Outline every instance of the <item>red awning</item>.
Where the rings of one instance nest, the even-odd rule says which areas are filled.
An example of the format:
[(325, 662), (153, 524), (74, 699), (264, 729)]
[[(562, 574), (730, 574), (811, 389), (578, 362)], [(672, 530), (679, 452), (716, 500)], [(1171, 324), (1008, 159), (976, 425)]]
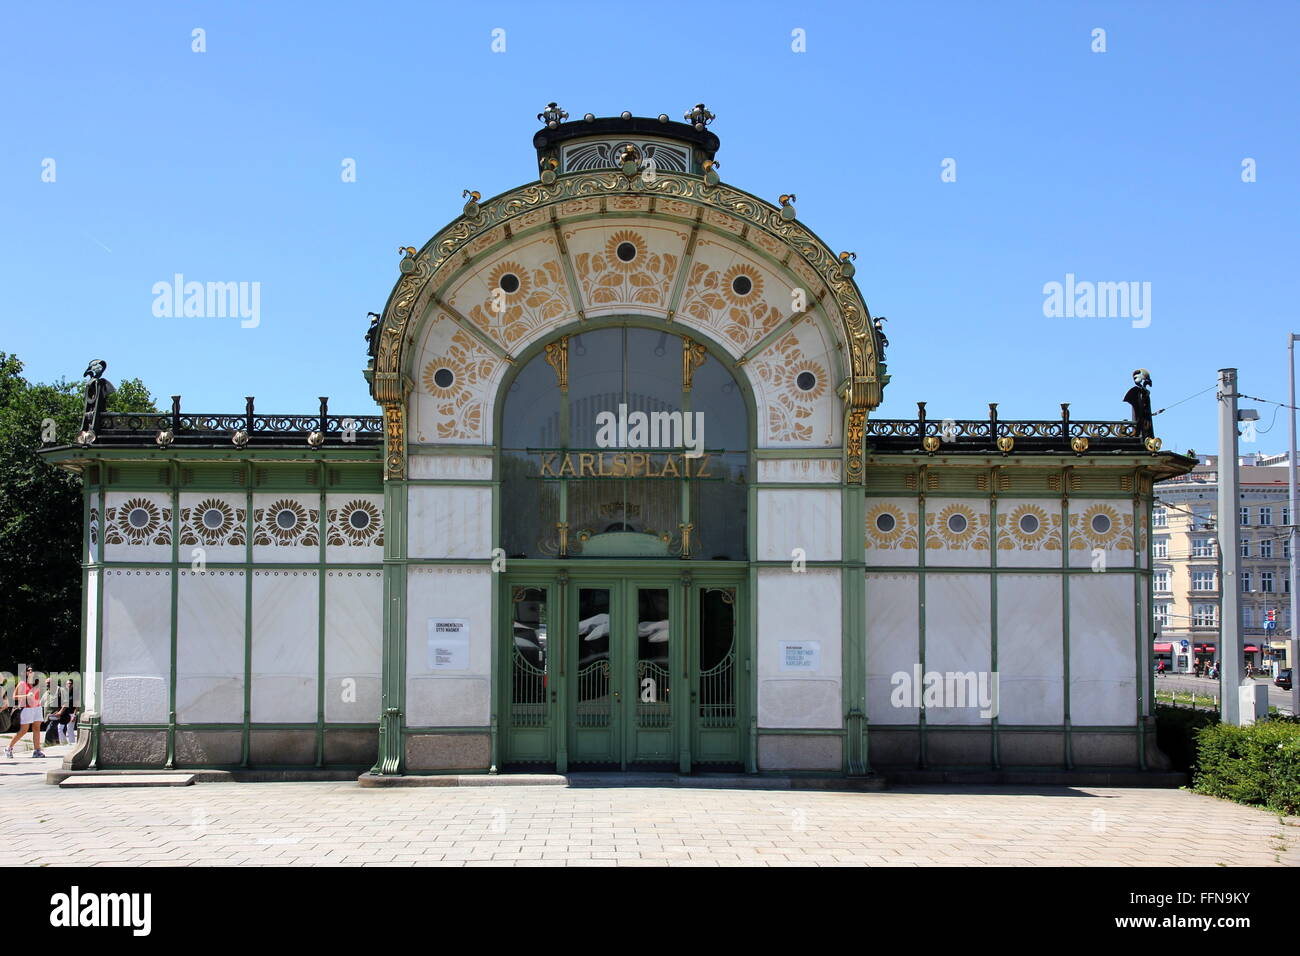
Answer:
[(1154, 643), (1154, 649), (1155, 653), (1171, 653), (1173, 646), (1171, 643)]
[(1248, 644), (1244, 647), (1244, 651), (1248, 653), (1254, 653), (1259, 651), (1259, 648), (1257, 646)]
[(1211, 643), (1212, 644), (1196, 644), (1194, 649), (1198, 652), (1207, 652), (1212, 653), (1216, 650), (1216, 645)]

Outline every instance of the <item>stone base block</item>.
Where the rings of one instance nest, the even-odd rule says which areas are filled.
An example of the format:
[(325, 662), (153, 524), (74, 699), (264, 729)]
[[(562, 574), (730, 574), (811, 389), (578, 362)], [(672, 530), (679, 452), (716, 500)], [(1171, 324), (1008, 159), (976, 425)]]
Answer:
[(917, 767), (919, 758), (919, 732), (916, 727), (871, 727), (868, 731), (868, 760), (872, 768), (883, 767), (900, 767), (913, 768)]
[(803, 771), (810, 770), (841, 771), (843, 761), (843, 741), (839, 736), (809, 735), (772, 735), (759, 735), (758, 742), (758, 767), (760, 771)]
[(242, 730), (194, 731), (178, 729), (176, 733), (176, 766), (181, 767), (210, 767), (239, 765), (242, 759)]
[(254, 726), (250, 738), (250, 766), (315, 766), (317, 739), (315, 730), (259, 730)]
[(969, 767), (988, 768), (992, 766), (992, 730), (987, 728), (963, 730), (941, 729), (932, 726), (926, 730), (925, 741), (926, 753), (925, 758), (927, 766), (944, 767)]
[(378, 727), (368, 730), (334, 730), (326, 729), (324, 744), (324, 761), (326, 766), (347, 766), (368, 768), (374, 765), (378, 757)]
[(1012, 731), (1000, 731), (998, 735), (999, 759), (1002, 767), (1040, 767), (1061, 768), (1065, 766), (1064, 733), (1059, 731), (1042, 732)]
[(1131, 733), (1090, 733), (1075, 727), (1071, 734), (1071, 751), (1074, 767), (1138, 768), (1139, 763), (1136, 729)]
[(485, 770), (491, 767), (491, 735), (486, 732), (482, 734), (422, 734), (408, 735), (405, 739), (405, 763), (407, 772)]
[(154, 731), (106, 730), (101, 733), (99, 749), (99, 766), (106, 768), (133, 767), (163, 767), (166, 761), (167, 731)]

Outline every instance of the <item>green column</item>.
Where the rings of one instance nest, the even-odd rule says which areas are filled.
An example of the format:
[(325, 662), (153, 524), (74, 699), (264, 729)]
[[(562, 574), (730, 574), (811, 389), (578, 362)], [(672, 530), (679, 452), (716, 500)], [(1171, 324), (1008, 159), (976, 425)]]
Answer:
[(845, 739), (844, 770), (850, 776), (861, 776), (870, 772), (867, 741), (866, 696), (865, 571), (864, 541), (865, 491), (860, 485), (845, 484), (842, 489), (842, 540), (841, 544), (842, 576), (842, 690), (845, 709)]
[(401, 775), (404, 769), (403, 713), (404, 707), (406, 639), (407, 545), (407, 501), (408, 485), (404, 480), (388, 479), (384, 483), (385, 545), (384, 563), (383, 656), (382, 695), (378, 760), (370, 773), (388, 775)]

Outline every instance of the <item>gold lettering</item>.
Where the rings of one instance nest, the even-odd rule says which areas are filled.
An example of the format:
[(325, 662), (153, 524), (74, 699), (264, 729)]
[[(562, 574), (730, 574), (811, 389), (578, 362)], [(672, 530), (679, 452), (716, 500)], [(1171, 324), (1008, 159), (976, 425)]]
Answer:
[(659, 477), (680, 477), (680, 474), (677, 463), (678, 455), (670, 453), (665, 456), (665, 460), (663, 468)]
[(702, 453), (701, 457), (700, 466), (696, 472), (695, 477), (701, 478), (714, 477), (707, 470), (710, 454), (708, 453)]
[(611, 477), (626, 477), (628, 473), (627, 454), (619, 453), (612, 457), (612, 469)]
[(595, 462), (595, 455), (588, 453), (581, 453), (579, 456), (579, 477), (589, 476), (595, 478), (596, 476), (594, 468)]
[(596, 458), (597, 466), (597, 475), (600, 477), (609, 477), (610, 475), (605, 466), (606, 462), (606, 453), (602, 452), (597, 454)]
[(554, 468), (555, 462), (558, 457), (558, 453), (542, 453), (541, 457), (540, 474), (541, 477), (557, 477)]
[(559, 476), (565, 476), (567, 467), (567, 474), (576, 477), (573, 465), (571, 454), (566, 453), (563, 458), (559, 472)]
[(648, 471), (647, 464), (648, 456), (643, 453), (632, 453), (629, 457), (630, 462), (629, 469), (629, 475), (633, 477), (646, 476)]

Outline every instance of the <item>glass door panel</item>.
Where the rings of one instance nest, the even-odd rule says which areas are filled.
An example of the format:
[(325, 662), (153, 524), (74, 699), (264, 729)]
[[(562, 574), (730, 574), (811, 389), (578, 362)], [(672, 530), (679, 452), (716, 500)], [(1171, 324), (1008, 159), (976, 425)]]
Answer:
[(631, 759), (637, 762), (670, 762), (675, 760), (672, 705), (672, 662), (673, 654), (670, 591), (666, 588), (636, 588), (635, 605), (637, 611), (634, 632), (628, 636), (635, 640), (636, 656), (635, 686), (636, 692)]
[(505, 758), (507, 762), (545, 762), (553, 759), (551, 711), (550, 706), (548, 609), (547, 590), (541, 587), (515, 586), (511, 588), (511, 625), (506, 652), (509, 702)]
[(698, 763), (731, 764), (740, 762), (742, 723), (739, 718), (738, 646), (736, 620), (737, 588), (701, 588), (697, 590), (698, 636), (693, 760)]
[(611, 588), (577, 587), (575, 607), (572, 693), (573, 711), (571, 760), (578, 763), (607, 763), (621, 761), (618, 744), (619, 704), (622, 698), (618, 667), (620, 657), (616, 639), (620, 630), (617, 619), (618, 604)]

